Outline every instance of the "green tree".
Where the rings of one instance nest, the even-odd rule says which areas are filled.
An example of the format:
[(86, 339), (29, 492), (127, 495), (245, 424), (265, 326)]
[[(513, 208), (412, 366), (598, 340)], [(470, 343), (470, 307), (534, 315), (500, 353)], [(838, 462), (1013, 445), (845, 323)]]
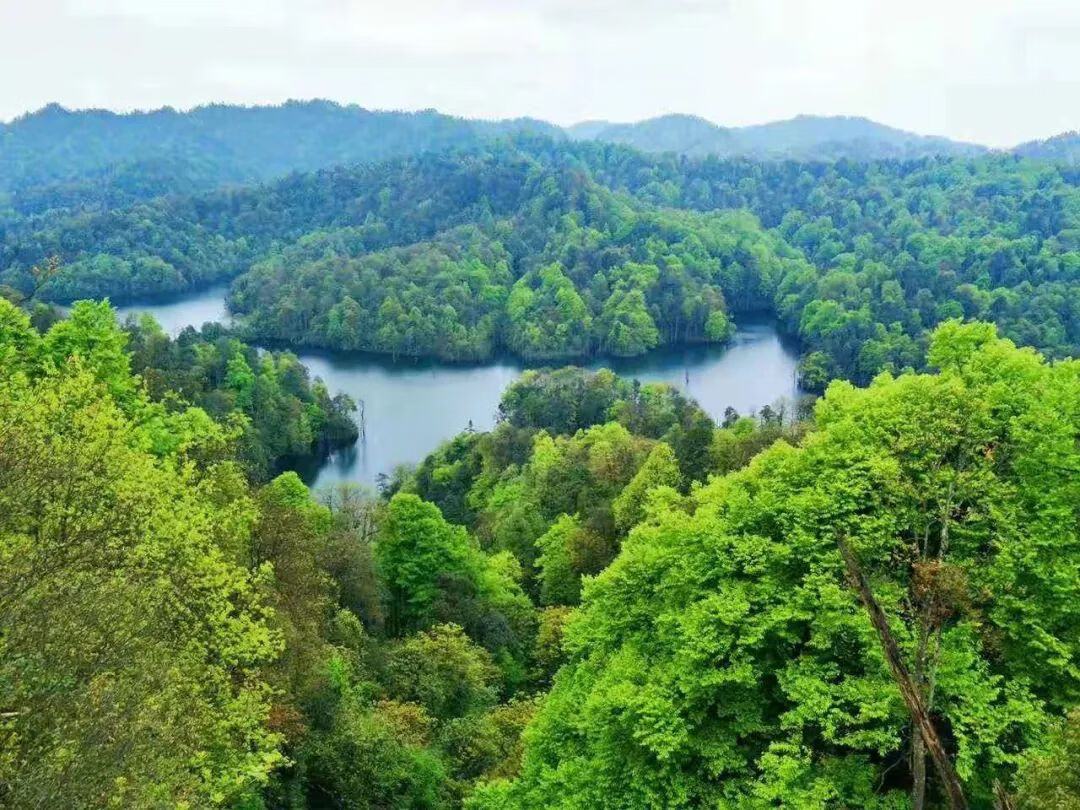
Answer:
[(578, 603), (580, 592), (580, 571), (576, 569), (574, 562), (575, 540), (582, 529), (575, 518), (565, 514), (560, 516), (550, 528), (535, 541), (539, 552), (536, 561), (538, 572), (540, 599), (543, 605), (573, 605)]
[(1019, 773), (1019, 807), (1032, 810), (1075, 810), (1080, 807), (1080, 709), (1073, 709), (1059, 726), (1053, 732), (1043, 749), (1032, 753), (1024, 762)]
[(107, 301), (94, 302), (80, 301), (73, 306), (69, 318), (55, 324), (45, 335), (41, 345), (41, 360), (50, 370), (59, 371), (74, 357), (78, 357), (100, 382), (106, 385), (111, 396), (119, 402), (130, 403), (138, 382), (130, 374), (130, 360), (126, 349), (128, 341), (127, 334), (117, 326), (112, 308)]
[(437, 507), (413, 495), (399, 493), (390, 500), (385, 519), (375, 546), (376, 557), (381, 577), (388, 587), (390, 599), (388, 621), (392, 633), (398, 634), (428, 626), (434, 622), (433, 606), (442, 592), (443, 577), (468, 576), (474, 552), (470, 539), (463, 528), (446, 523)]
[(421, 704), (432, 718), (441, 721), (490, 708), (495, 704), (500, 673), (487, 651), (470, 641), (461, 628), (455, 625), (440, 625), (398, 643), (388, 651), (386, 680), (390, 694), (398, 701)]
[[(996, 780), (1007, 786), (1027, 747), (1040, 746), (1055, 717), (1076, 703), (1080, 558), (1073, 471), (1080, 460), (1074, 437), (1080, 408), (1080, 363), (1050, 364), (993, 336), (992, 328), (952, 324), (937, 332), (930, 353), (941, 374), (883, 377), (866, 390), (835, 382), (817, 408), (818, 430), (798, 449), (780, 441), (744, 469), (696, 489), (686, 510), (674, 504), (632, 532), (617, 560), (586, 587), (582, 606), (566, 633), (570, 657), (530, 730), (521, 777), (479, 793), (474, 807), (703, 806), (898, 807), (917, 801), (918, 762), (908, 712), (883, 657), (880, 641), (847, 577), (837, 543), (852, 547), (939, 728), (947, 732), (949, 752), (974, 806), (990, 806)], [(940, 789), (929, 775), (926, 802), (939, 807)]]
[(277, 736), (267, 731), (268, 692), (260, 671), (277, 653), (280, 639), (269, 629), (257, 582), (220, 550), (221, 535), (245, 531), (231, 516), (250, 510), (244, 498), (216, 503), (204, 496), (207, 489), (190, 467), (146, 453), (147, 435), (118, 409), (106, 391), (132, 396), (133, 383), (120, 381), (120, 342), (96, 316), (107, 310), (84, 306), (79, 321), (52, 338), (48, 351), (103, 363), (93, 375), (66, 359), (59, 373), (31, 383), (21, 374), (0, 378), (0, 718), (0, 802), (13, 806), (140, 806), (221, 804), (255, 792), (280, 761)]
[(663, 442), (659, 442), (653, 448), (639, 470), (613, 502), (612, 507), (616, 525), (621, 531), (628, 531), (642, 519), (649, 492), (659, 487), (667, 487), (680, 488), (682, 481), (677, 460), (671, 447)]

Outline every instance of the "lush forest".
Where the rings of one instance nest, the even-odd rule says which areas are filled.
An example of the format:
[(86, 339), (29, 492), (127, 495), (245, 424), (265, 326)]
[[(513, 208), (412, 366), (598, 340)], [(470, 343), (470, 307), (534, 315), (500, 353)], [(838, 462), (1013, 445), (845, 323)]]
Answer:
[[(233, 808), (237, 810), (548, 810), (715, 808), (1073, 810), (1080, 804), (1080, 360), (1080, 267), (1080, 174), (1068, 135), (997, 155), (919, 139), (858, 119), (798, 119), (744, 132), (678, 116), (630, 126), (591, 122), (565, 134), (537, 121), (480, 124), (433, 113), (380, 113), (323, 103), (123, 115), (49, 108), (0, 128), (0, 611), (0, 807)], [(642, 354), (662, 346), (729, 340), (739, 319), (766, 313), (800, 348), (802, 385), (820, 396), (715, 418), (677, 389), (570, 366), (527, 371), (504, 391), (491, 431), (466, 430), (367, 490), (350, 484), (311, 492), (295, 470), (357, 440), (356, 404), (314, 377), (287, 348), (305, 346), (472, 363), (507, 354), (538, 364)], [(226, 280), (235, 321), (169, 336), (150, 318), (118, 322), (109, 301), (171, 295)]]
[(674, 114), (632, 123), (615, 123), (604, 121), (582, 122), (567, 129), (571, 138), (624, 144), (648, 152), (674, 152), (694, 156), (741, 157), (755, 159), (834, 160), (844, 158), (853, 160), (908, 159), (932, 156), (972, 156), (988, 152), (985, 147), (938, 137), (923, 136), (886, 126), (864, 118), (853, 117), (800, 115), (792, 119), (742, 127), (722, 127), (696, 116)]
[[(9, 193), (8, 205), (22, 213), (42, 212), (45, 200), (68, 207), (97, 206), (132, 199), (268, 180), (287, 173), (477, 145), (495, 138), (524, 133), (553, 137), (621, 142), (648, 151), (668, 151), (688, 154), (812, 160), (892, 158), (977, 154), (984, 147), (915, 135), (864, 119), (808, 116), (750, 127), (725, 128), (696, 117), (672, 115), (633, 124), (588, 121), (565, 129), (534, 119), (495, 121), (464, 119), (429, 110), (410, 112), (372, 110), (314, 99), (271, 106), (204, 105), (184, 112), (170, 108), (123, 114), (102, 110), (68, 110), (55, 103), (0, 125), (0, 193)], [(1018, 150), (1037, 148), (1035, 144), (1024, 144)]]
[[(866, 390), (835, 382), (814, 410), (814, 427), (799, 440), (785, 437), (741, 468), (681, 495), (673, 465), (655, 465), (656, 485), (614, 562), (584, 583), (580, 605), (563, 628), (566, 659), (527, 732), (520, 775), (485, 785), (468, 803), (471, 808), (718, 807), (946, 807), (946, 773), (975, 808), (1003, 801), (1015, 774), (1022, 807), (1070, 807), (1076, 805), (1075, 712), (1066, 731), (1057, 729), (1080, 696), (1080, 545), (1076, 532), (1076, 404), (1080, 368), (1074, 360), (1053, 364), (994, 336), (992, 325), (948, 323), (934, 332), (929, 356), (939, 374), (882, 377)], [(930, 766), (902, 681), (940, 732), (945, 767)], [(545, 536), (574, 534), (565, 519)], [(890, 667), (890, 645), (905, 669)]]
[[(22, 295), (59, 299), (109, 295), (119, 299), (172, 292), (235, 277), (230, 298), (250, 339), (456, 360), (479, 360), (505, 351), (530, 360), (640, 354), (660, 344), (727, 339), (733, 318), (750, 311), (773, 312), (783, 330), (802, 342), (804, 384), (817, 390), (835, 376), (865, 383), (881, 370), (925, 369), (928, 333), (941, 321), (957, 317), (991, 319), (1007, 337), (1056, 357), (1075, 355), (1080, 344), (1080, 305), (1075, 278), (1080, 268), (1080, 174), (1068, 165), (1002, 156), (902, 161), (807, 163), (654, 157), (617, 145), (523, 138), (489, 147), (295, 175), (265, 186), (151, 200), (113, 210), (72, 214), (61, 209), (11, 221), (0, 257), (0, 280)], [(55, 264), (56, 273), (33, 272)]]
[[(726, 415), (721, 426), (674, 389), (571, 368), (528, 373), (505, 392), (494, 431), (461, 433), (375, 495), (348, 486), (312, 495), (291, 471), (267, 480), (249, 450), (275, 438), (257, 427), (268, 390), (328, 406), (290, 356), (251, 355), (233, 337), (190, 330), (171, 342), (150, 323), (117, 325), (107, 305), (79, 304), (67, 320), (35, 326), (26, 312), (0, 299), (0, 735), (0, 803), (10, 807), (77, 806), (289, 808), (901, 807), (945, 807), (943, 776), (923, 745), (885, 650), (896, 644), (970, 806), (990, 808), (994, 795), (1037, 809), (1077, 802), (1076, 704), (1080, 703), (1080, 542), (1076, 530), (1080, 365), (1054, 362), (996, 337), (993, 325), (949, 322), (933, 333), (928, 360), (937, 373), (879, 377), (869, 389), (836, 382), (812, 410)], [(846, 549), (875, 601), (864, 602), (844, 560)], [(329, 435), (344, 431), (348, 404), (337, 402)], [(887, 617), (883, 636), (869, 605)]]
[[(266, 180), (295, 171), (309, 171), (339, 164), (367, 162), (454, 147), (473, 147), (484, 141), (518, 132), (553, 135), (561, 133), (553, 124), (527, 119), (504, 121), (465, 120), (430, 110), (412, 113), (372, 110), (320, 100), (290, 102), (276, 106), (205, 105), (183, 113), (171, 108), (123, 114), (102, 110), (74, 111), (52, 104), (0, 126), (0, 191), (11, 192), (11, 206), (24, 213), (42, 210), (41, 197), (58, 194), (67, 206), (101, 201), (93, 186), (103, 184), (139, 197), (159, 196), (152, 192), (182, 192), (188, 182), (207, 188)], [(158, 178), (158, 186), (145, 183), (151, 176)]]

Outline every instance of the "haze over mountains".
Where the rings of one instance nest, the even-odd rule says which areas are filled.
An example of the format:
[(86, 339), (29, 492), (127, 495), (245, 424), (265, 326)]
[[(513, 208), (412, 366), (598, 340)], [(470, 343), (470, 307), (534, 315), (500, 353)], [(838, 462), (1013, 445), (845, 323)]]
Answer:
[(765, 159), (785, 158), (806, 160), (906, 158), (937, 154), (952, 156), (970, 156), (990, 151), (981, 145), (952, 141), (946, 138), (919, 135), (883, 125), (865, 118), (853, 117), (801, 115), (793, 119), (737, 128), (724, 128), (697, 116), (672, 114), (633, 123), (586, 122), (569, 127), (567, 131), (570, 137), (623, 143), (646, 151), (671, 151), (698, 156), (713, 154), (720, 156)]
[[(463, 119), (430, 110), (416, 112), (376, 111), (317, 100), (258, 107), (213, 104), (182, 113), (170, 108), (124, 115), (102, 110), (71, 111), (54, 104), (0, 126), (0, 188), (12, 191), (76, 181), (93, 182), (104, 176), (135, 172), (150, 186), (144, 194), (186, 192), (227, 184), (257, 182), (287, 173), (456, 147), (468, 147), (500, 137), (522, 135), (617, 142), (648, 152), (677, 152), (685, 155), (808, 160), (916, 158), (932, 155), (972, 156), (991, 151), (985, 146), (907, 132), (863, 118), (808, 116), (747, 127), (725, 128), (693, 115), (667, 115), (635, 123), (588, 121), (565, 128), (531, 118), (497, 121)], [(1016, 146), (1014, 153), (1072, 163), (1080, 159), (1080, 136), (1072, 133)]]

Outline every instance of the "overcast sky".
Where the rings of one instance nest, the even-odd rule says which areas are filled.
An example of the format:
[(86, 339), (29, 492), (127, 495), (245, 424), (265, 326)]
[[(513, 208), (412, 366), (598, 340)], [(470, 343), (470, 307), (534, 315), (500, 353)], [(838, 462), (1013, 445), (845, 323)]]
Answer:
[(67, 106), (143, 109), (168, 105), (185, 108), (210, 101), (257, 103), (318, 97), (385, 109), (433, 108), (469, 117), (535, 116), (563, 124), (585, 119), (635, 120), (669, 112), (692, 112), (724, 125), (757, 123), (805, 113), (861, 115), (909, 130), (1002, 146), (1080, 127), (1080, 0), (0, 0), (0, 117), (5, 120), (54, 100)]

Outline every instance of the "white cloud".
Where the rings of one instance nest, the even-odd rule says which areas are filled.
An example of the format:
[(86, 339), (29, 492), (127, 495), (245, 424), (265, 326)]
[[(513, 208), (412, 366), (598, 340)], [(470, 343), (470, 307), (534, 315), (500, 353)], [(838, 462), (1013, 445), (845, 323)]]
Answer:
[(638, 119), (670, 111), (694, 112), (723, 124), (740, 125), (805, 113), (862, 115), (913, 130), (1002, 145), (1080, 127), (1080, 3), (1070, 0), (564, 0), (41, 0), (0, 0), (0, 68), (8, 78), (0, 98), (0, 117), (10, 117), (53, 100), (72, 105), (125, 109), (215, 101), (262, 103), (288, 98), (327, 97), (377, 108), (439, 108), (455, 114), (489, 117), (532, 115), (564, 123), (584, 118)]

